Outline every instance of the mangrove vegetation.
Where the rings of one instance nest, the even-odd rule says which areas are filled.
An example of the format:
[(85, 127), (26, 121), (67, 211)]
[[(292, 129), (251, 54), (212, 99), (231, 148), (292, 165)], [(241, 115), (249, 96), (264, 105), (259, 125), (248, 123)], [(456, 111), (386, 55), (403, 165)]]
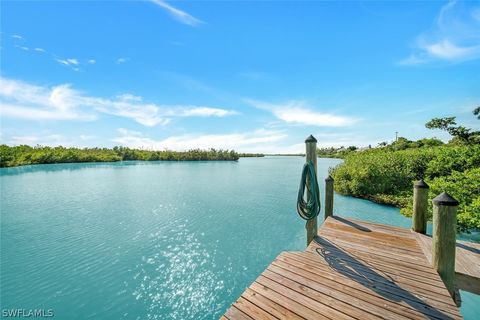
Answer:
[(380, 203), (394, 205), (401, 208), (401, 213), (407, 216), (412, 216), (413, 186), (414, 181), (424, 179), (430, 187), (429, 194), (429, 218), (432, 213), (431, 200), (443, 191), (447, 192), (460, 202), (457, 215), (458, 228), (463, 231), (480, 228), (480, 132), (457, 125), (453, 116), (448, 118), (434, 119), (426, 124), (426, 128), (446, 130), (452, 135), (452, 139), (446, 144), (437, 139), (423, 139), (416, 141), (411, 141), (405, 138), (400, 138), (391, 144), (383, 143), (376, 147), (362, 150), (334, 151), (329, 153), (345, 159), (343, 163), (334, 168), (330, 172), (335, 181), (335, 189), (338, 193), (372, 200)]
[(155, 151), (127, 148), (128, 147), (100, 148), (69, 148), (60, 146), (56, 147), (39, 146), (33, 147), (26, 145), (14, 146), (0, 145), (0, 167), (7, 167), (37, 164), (68, 163), (93, 162), (112, 162), (133, 160), (146, 161), (193, 161), (210, 160), (235, 161), (239, 159), (239, 154), (232, 150), (215, 150), (217, 149), (204, 150), (196, 149), (183, 152), (165, 150), (163, 151)]

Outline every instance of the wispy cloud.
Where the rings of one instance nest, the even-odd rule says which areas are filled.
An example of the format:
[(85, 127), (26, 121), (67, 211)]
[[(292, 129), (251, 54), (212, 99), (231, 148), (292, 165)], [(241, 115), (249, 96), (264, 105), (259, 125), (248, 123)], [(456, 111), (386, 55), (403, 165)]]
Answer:
[(118, 58), (116, 61), (117, 64), (122, 64), (128, 61), (129, 60), (128, 58), (124, 58), (122, 57), (123, 58)]
[(204, 22), (181, 10), (172, 6), (165, 1), (161, 0), (149, 0), (153, 3), (157, 5), (168, 12), (170, 15), (178, 21), (184, 24), (192, 26), (197, 26), (204, 23)]
[(208, 107), (196, 106), (189, 106), (185, 107), (181, 106), (177, 106), (176, 108), (171, 109), (171, 114), (175, 113), (177, 116), (188, 117), (196, 116), (197, 117), (212, 117), (210, 116), (222, 117), (234, 115), (238, 114), (238, 112), (232, 110), (228, 110)]
[(304, 101), (300, 100), (292, 100), (279, 104), (275, 104), (249, 99), (244, 99), (245, 102), (257, 108), (269, 111), (277, 118), (287, 123), (326, 127), (338, 127), (351, 125), (359, 120), (351, 117), (333, 115), (335, 114), (321, 112), (314, 110)]
[(420, 57), (414, 54), (411, 54), (410, 56), (404, 59), (401, 60), (396, 64), (401, 65), (419, 65), (428, 62), (428, 59), (424, 58), (420, 58)]
[(73, 58), (68, 58), (70, 59), (57, 59), (56, 61), (61, 64), (68, 66), (77, 65), (79, 64), (78, 60)]
[(55, 61), (61, 65), (68, 67), (75, 71), (81, 71), (80, 67), (88, 65), (91, 65), (96, 64), (96, 60), (92, 59), (84, 60), (80, 60), (76, 58), (70, 58), (62, 59), (54, 57)]
[(68, 67), (75, 71), (80, 71), (80, 68), (78, 67), (80, 63), (79, 63), (78, 59), (74, 58), (70, 58), (64, 59), (55, 58), (55, 61), (61, 65)]
[(444, 39), (443, 41), (431, 44), (427, 44), (423, 47), (430, 55), (441, 59), (450, 60), (460, 60), (464, 59), (477, 58), (480, 53), (480, 45), (470, 46), (464, 47), (458, 46), (454, 44), (448, 40)]
[(129, 94), (125, 94), (112, 98), (106, 98), (90, 96), (72, 88), (68, 83), (52, 87), (38, 86), (11, 79), (0, 78), (0, 111), (3, 116), (22, 119), (37, 120), (82, 120), (86, 121), (96, 119), (98, 113), (108, 114), (131, 119), (145, 126), (167, 125), (173, 118), (184, 117), (223, 117), (237, 114), (236, 111), (205, 106), (185, 105), (160, 105), (152, 103), (144, 102), (142, 97)]
[[(59, 64), (63, 66), (68, 67), (75, 71), (80, 71), (80, 66), (85, 65), (89, 65), (97, 63), (94, 59), (90, 59), (82, 61), (76, 58), (59, 58), (55, 53), (51, 53), (47, 56), (51, 56), (51, 58)], [(39, 47), (28, 47), (25, 45), (14, 44), (14, 47), (21, 49), (21, 50), (42, 53), (47, 53), (46, 49)], [(13, 35), (10, 37), (20, 40), (26, 40), (22, 36), (18, 35)], [(116, 63), (122, 63), (126, 62), (129, 58), (119, 58)], [(26, 44), (23, 41), (22, 44)]]
[(119, 96), (115, 99), (109, 99), (93, 98), (90, 103), (99, 111), (108, 114), (132, 119), (137, 122), (145, 126), (152, 127), (158, 125), (167, 125), (172, 119), (163, 115), (159, 107), (153, 104), (143, 103), (140, 101), (130, 99), (123, 96)]
[(143, 102), (143, 98), (129, 94), (125, 94), (116, 97), (116, 99), (96, 99), (94, 104), (96, 109), (104, 113), (130, 118), (143, 125), (150, 127), (158, 125), (166, 125), (170, 123), (172, 118), (181, 117), (223, 117), (237, 114), (235, 111), (202, 106), (188, 106), (176, 105), (172, 106), (166, 105), (159, 105)]
[(261, 129), (250, 132), (242, 133), (216, 134), (193, 134), (174, 136), (159, 140), (153, 139), (137, 131), (132, 131), (121, 128), (118, 131), (118, 136), (111, 141), (128, 147), (141, 148), (155, 150), (185, 150), (198, 148), (203, 149), (211, 148), (224, 149), (234, 149), (238, 151), (246, 151), (268, 146), (273, 143), (280, 141), (287, 137), (283, 132)]
[(25, 46), (23, 46), (15, 45), (15, 47), (25, 51), (29, 51), (29, 48)]
[(435, 20), (432, 28), (420, 34), (416, 39), (413, 46), (413, 52), (406, 58), (398, 62), (399, 65), (419, 65), (435, 61), (462, 62), (480, 58), (480, 6), (474, 2), (451, 1), (444, 5), (441, 9)]

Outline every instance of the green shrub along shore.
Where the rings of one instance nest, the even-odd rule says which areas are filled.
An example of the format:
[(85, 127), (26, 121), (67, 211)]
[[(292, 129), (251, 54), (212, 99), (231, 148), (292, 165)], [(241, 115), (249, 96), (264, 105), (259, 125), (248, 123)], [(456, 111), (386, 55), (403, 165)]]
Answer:
[(203, 150), (197, 149), (184, 152), (168, 151), (152, 151), (128, 148), (126, 147), (115, 147), (111, 149), (105, 148), (79, 148), (53, 147), (39, 146), (33, 147), (25, 145), (15, 146), (0, 145), (0, 167), (9, 167), (36, 164), (69, 163), (90, 162), (112, 162), (132, 160), (149, 161), (192, 161), (211, 160), (234, 161), (239, 160), (239, 154), (234, 151), (209, 149), (211, 150)]
[(343, 163), (330, 170), (331, 175), (335, 181), (335, 190), (341, 194), (372, 200), (379, 203), (393, 205), (401, 208), (401, 213), (407, 216), (412, 216), (413, 184), (416, 180), (423, 179), (430, 186), (429, 195), (429, 219), (432, 215), (432, 205), (431, 200), (442, 192), (446, 191), (460, 202), (457, 214), (457, 224), (460, 231), (480, 230), (480, 132), (455, 125), (455, 118), (434, 119), (426, 124), (426, 128), (447, 130), (454, 138), (447, 144), (437, 139), (424, 139), (416, 141), (410, 141), (401, 137), (391, 144), (381, 142), (378, 147), (358, 150), (354, 147), (335, 149), (322, 149), (318, 151), (321, 158), (327, 150), (327, 157), (336, 156), (344, 159)]
[[(460, 202), (457, 217), (458, 226), (462, 229), (480, 229), (480, 145), (472, 146), (462, 146), (447, 145), (435, 147), (424, 147), (401, 150), (395, 150), (388, 148), (375, 148), (347, 155), (344, 162), (331, 170), (331, 174), (335, 181), (335, 189), (338, 193), (372, 200), (379, 203), (394, 205), (401, 208), (402, 215), (411, 216), (412, 212), (413, 190), (413, 182), (422, 178), (430, 185), (429, 196), (429, 201), (442, 192), (446, 191)], [(431, 200), (429, 212), (431, 218)]]

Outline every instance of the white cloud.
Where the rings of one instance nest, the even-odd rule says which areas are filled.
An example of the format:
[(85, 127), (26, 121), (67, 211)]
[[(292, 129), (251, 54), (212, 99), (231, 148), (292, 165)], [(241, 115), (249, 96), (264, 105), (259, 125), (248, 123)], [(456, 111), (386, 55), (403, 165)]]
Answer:
[(153, 104), (149, 104), (137, 103), (131, 100), (118, 99), (114, 100), (106, 99), (96, 99), (93, 103), (96, 107), (96, 109), (104, 113), (129, 118), (145, 126), (151, 127), (158, 125), (166, 125), (172, 120), (166, 117), (161, 113), (161, 109), (157, 106)]
[(72, 88), (71, 85), (65, 84), (52, 87), (45, 87), (33, 85), (23, 82), (4, 78), (0, 78), (0, 112), (3, 116), (22, 119), (37, 120), (82, 120), (87, 121), (96, 119), (98, 113), (108, 114), (128, 118), (146, 126), (167, 125), (174, 117), (223, 117), (237, 114), (231, 110), (201, 106), (161, 105), (143, 102), (143, 98), (129, 94), (123, 94), (111, 99), (91, 96), (86, 95)]
[(20, 40), (24, 40), (24, 39), (21, 35), (15, 34), (10, 36), (12, 37), (12, 38)]
[(252, 132), (242, 133), (216, 134), (192, 134), (170, 137), (160, 140), (155, 140), (146, 136), (139, 132), (126, 130), (121, 128), (117, 130), (120, 135), (111, 141), (126, 146), (134, 148), (140, 148), (154, 150), (172, 150), (181, 151), (198, 148), (203, 149), (213, 148), (220, 149), (232, 149), (243, 152), (269, 146), (271, 144), (282, 140), (288, 136), (279, 131), (273, 131), (261, 129)]
[(78, 65), (79, 63), (77, 59), (69, 58), (71, 59), (66, 59), (66, 62), (71, 65)]
[(437, 57), (441, 59), (451, 60), (464, 59), (462, 58), (473, 57), (471, 58), (478, 56), (480, 53), (480, 45), (464, 47), (459, 47), (452, 43), (448, 40), (444, 39), (443, 41), (436, 43), (425, 45), (424, 48), (428, 53), (431, 56)]
[(34, 47), (34, 51), (40, 52), (44, 52), (46, 51), (42, 48), (37, 48), (39, 47), (35, 48)]
[(183, 11), (172, 6), (162, 0), (149, 0), (153, 3), (157, 5), (165, 10), (173, 17), (178, 21), (184, 24), (192, 26), (196, 26), (201, 24), (204, 23), (204, 22)]
[(90, 59), (86, 62), (89, 64), (95, 64), (96, 62), (96, 60), (92, 59)]
[(235, 111), (208, 107), (204, 107), (200, 106), (198, 107), (194, 106), (184, 107), (180, 106), (171, 110), (172, 114), (177, 114), (178, 116), (187, 117), (195, 116), (200, 117), (209, 117), (211, 116), (222, 117), (239, 114)]
[(23, 46), (15, 45), (15, 47), (25, 51), (29, 51), (29, 48), (25, 46)]
[(126, 58), (118, 58), (116, 61), (117, 64), (122, 64), (128, 61), (130, 59)]
[(420, 34), (414, 43), (414, 49), (409, 57), (398, 62), (399, 65), (418, 65), (430, 62), (440, 61), (455, 62), (461, 62), (478, 59), (480, 58), (480, 8), (476, 2), (470, 2), (450, 1), (442, 7), (435, 20), (432, 28)]
[(54, 59), (60, 64), (69, 67), (73, 70), (76, 71), (80, 71), (79, 67), (78, 67), (80, 63), (79, 62), (78, 60), (74, 58), (60, 59), (56, 58), (58, 59)]
[(344, 116), (340, 116), (316, 111), (308, 107), (306, 101), (293, 100), (280, 104), (273, 104), (254, 100), (246, 99), (245, 101), (249, 104), (257, 108), (269, 111), (277, 118), (287, 123), (294, 124), (299, 124), (324, 127), (325, 126), (331, 127), (348, 126), (358, 121), (358, 119)]
[(69, 85), (62, 85), (49, 88), (28, 84), (23, 82), (4, 78), (0, 78), (0, 114), (5, 117), (35, 120), (93, 120), (96, 115), (89, 113), (81, 112), (77, 101), (80, 97), (76, 91), (71, 89)]
[(222, 117), (237, 114), (233, 111), (217, 108), (190, 106), (184, 106), (178, 105), (174, 106), (150, 104), (142, 102), (143, 98), (129, 94), (124, 94), (119, 96), (114, 100), (97, 99), (96, 103), (97, 109), (105, 113), (130, 118), (145, 126), (167, 125), (173, 117), (206, 117), (211, 116)]
[(126, 101), (131, 101), (140, 102), (144, 99), (140, 96), (136, 96), (132, 94), (126, 93), (124, 94), (118, 95), (117, 98)]

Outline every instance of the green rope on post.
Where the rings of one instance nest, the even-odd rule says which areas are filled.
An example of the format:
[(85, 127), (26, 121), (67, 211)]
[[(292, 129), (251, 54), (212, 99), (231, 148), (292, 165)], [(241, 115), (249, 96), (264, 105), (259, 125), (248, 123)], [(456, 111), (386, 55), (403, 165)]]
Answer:
[[(320, 209), (320, 197), (318, 183), (313, 163), (309, 160), (303, 167), (299, 190), (297, 200), (297, 211), (300, 217), (306, 220), (310, 220), (318, 216)], [(307, 195), (308, 201), (304, 201), (305, 185), (307, 188)], [(307, 175), (309, 182), (307, 185)]]

